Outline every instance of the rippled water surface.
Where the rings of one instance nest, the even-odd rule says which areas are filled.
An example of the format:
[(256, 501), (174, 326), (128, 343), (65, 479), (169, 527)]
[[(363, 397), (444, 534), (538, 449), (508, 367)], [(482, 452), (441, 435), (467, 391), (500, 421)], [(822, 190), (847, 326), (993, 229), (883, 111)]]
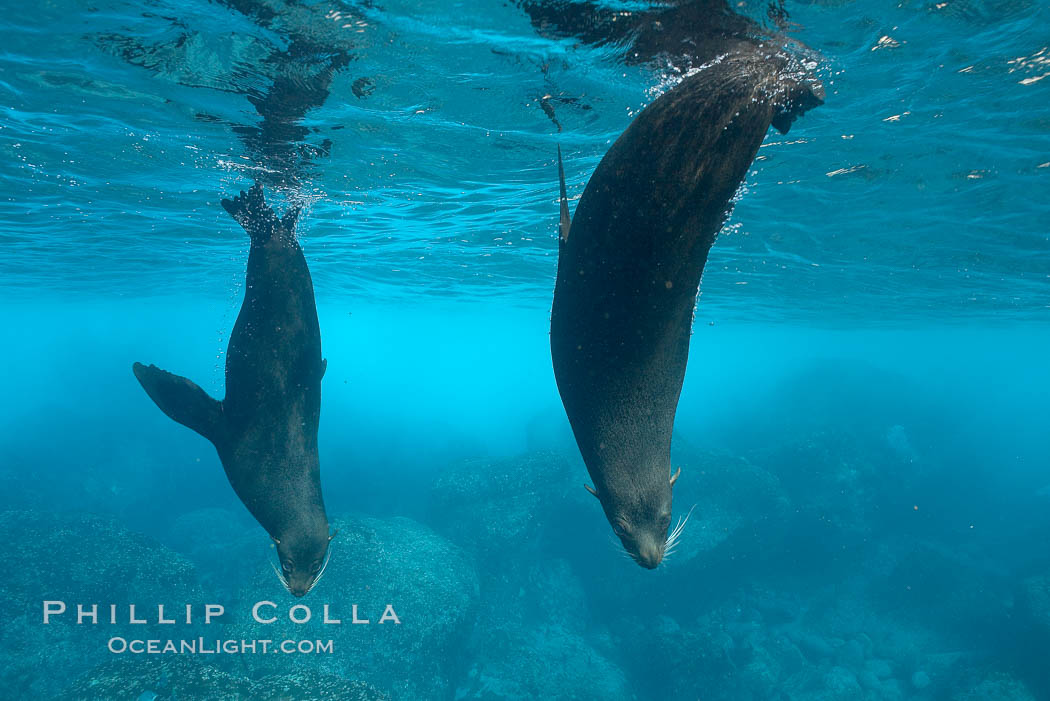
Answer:
[[(556, 144), (565, 151), (570, 195), (578, 197), (601, 156), (637, 112), (675, 79), (672, 67), (624, 64), (622, 48), (541, 37), (514, 3), (426, 1), (259, 3), (284, 9), (274, 17), (237, 11), (238, 2), (7, 2), (0, 20), (0, 178), (0, 232), (4, 245), (0, 282), (8, 295), (53, 291), (61, 295), (230, 294), (239, 282), (248, 241), (216, 203), (257, 178), (310, 206), (300, 229), (321, 301), (342, 298), (396, 300), (423, 296), (495, 297), (526, 306), (548, 306), (556, 262)], [(901, 319), (1047, 318), (1050, 294), (1050, 6), (1026, 0), (875, 3), (866, 1), (788, 3), (790, 33), (818, 53), (828, 101), (796, 123), (787, 136), (770, 132), (707, 267), (700, 310), (702, 318), (805, 319), (822, 323), (882, 323)], [(326, 61), (331, 72), (328, 90), (298, 119), (266, 123), (255, 106), (279, 79), (316, 76)], [(295, 48), (323, 46), (324, 57), (296, 64)], [(765, 5), (747, 0), (737, 10), (764, 21)]]
[[(211, 699), (723, 701), (1034, 701), (1050, 698), (1050, 441), (1050, 52), (1050, 5), (1044, 0), (830, 0), (730, 3), (768, 38), (776, 29), (794, 38), (777, 47), (824, 82), (827, 100), (782, 133), (768, 133), (707, 264), (671, 446), (674, 522), (689, 521), (658, 570), (630, 563), (595, 499), (554, 378), (548, 333), (558, 248), (557, 148), (562, 149), (573, 207), (605, 151), (644, 107), (695, 68), (673, 51), (659, 56), (614, 40), (634, 18), (720, 4), (601, 0), (606, 23), (576, 38), (524, 11), (577, 13), (589, 0), (97, 0), (0, 1), (0, 531), (5, 535), (0, 583), (0, 697), (15, 699)], [(326, 513), (336, 536), (324, 580), (304, 599), (292, 599), (275, 576), (272, 542), (232, 490), (213, 445), (158, 411), (132, 374), (133, 362), (155, 363), (223, 397), (225, 353), (243, 298), (248, 238), (218, 203), (258, 181), (278, 207), (304, 205), (298, 232), (314, 279), (326, 369), (317, 438)], [(330, 641), (326, 655), (127, 655), (108, 647), (114, 638)], [(77, 625), (75, 604), (179, 609), (208, 602), (227, 606), (215, 623)], [(703, 29), (678, 18), (649, 26), (649, 40), (670, 45)], [(327, 625), (322, 616), (377, 618), (392, 603), (401, 626)], [(255, 602), (277, 602), (279, 623), (262, 623), (250, 615)], [(44, 626), (41, 604), (68, 601), (68, 616)], [(291, 624), (285, 613), (298, 602), (314, 607), (309, 624)]]

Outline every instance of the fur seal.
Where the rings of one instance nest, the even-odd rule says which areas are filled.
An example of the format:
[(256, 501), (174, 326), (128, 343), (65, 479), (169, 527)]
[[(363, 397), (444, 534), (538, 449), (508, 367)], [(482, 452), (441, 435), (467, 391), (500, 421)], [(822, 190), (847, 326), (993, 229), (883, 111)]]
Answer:
[(323, 571), (331, 538), (321, 490), (317, 435), (320, 411), (320, 384), (327, 364), (321, 355), (320, 334), (312, 284), (306, 261), (294, 234), (299, 208), (291, 209), (280, 219), (265, 202), (261, 185), (230, 200), (222, 200), (223, 207), (246, 229), (251, 241), (247, 268), (245, 297), (229, 342), (225, 371), (226, 395), (220, 403), (191, 381), (151, 365), (133, 364), (134, 374), (151, 399), (173, 420), (196, 431), (214, 444), (232, 487), (246, 507), (275, 541), (281, 566), (278, 576), (292, 595), (303, 596), (311, 589)]
[(584, 44), (599, 47), (612, 47), (621, 52), (623, 61), (630, 65), (650, 63), (665, 67), (668, 63), (683, 71), (732, 50), (736, 42), (764, 36), (769, 32), (751, 19), (736, 12), (726, 0), (664, 0), (660, 2), (611, 4), (602, 0), (517, 0), (517, 4), (529, 17), (531, 23), (541, 36), (576, 40)]
[(683, 521), (669, 534), (673, 486), (681, 471), (671, 475), (670, 450), (673, 421), (685, 374), (692, 321), (701, 275), (711, 247), (731, 208), (731, 201), (771, 124), (784, 133), (803, 111), (822, 103), (822, 89), (790, 71), (786, 58), (743, 42), (734, 50), (686, 79), (644, 109), (608, 151), (592, 175), (570, 222), (560, 150), (561, 207), (558, 269), (551, 316), (551, 352), (559, 392), (594, 487), (587, 487), (600, 501), (608, 521), (630, 555), (643, 567), (654, 569), (677, 542)]

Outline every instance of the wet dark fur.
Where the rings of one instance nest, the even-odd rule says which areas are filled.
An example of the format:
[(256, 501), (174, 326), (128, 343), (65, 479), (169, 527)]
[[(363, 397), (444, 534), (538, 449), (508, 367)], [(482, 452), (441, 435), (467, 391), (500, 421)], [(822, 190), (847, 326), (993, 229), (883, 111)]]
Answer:
[(733, 54), (689, 77), (644, 110), (606, 153), (589, 182), (561, 244), (551, 326), (551, 346), (555, 375), (569, 420), (606, 516), (629, 552), (642, 566), (655, 567), (663, 557), (671, 513), (670, 448), (673, 422), (686, 368), (693, 312), (701, 276), (710, 249), (731, 208), (731, 201), (771, 124), (785, 131), (793, 118), (821, 101), (818, 93), (785, 74), (786, 61), (750, 44), (741, 44)]
[(527, 13), (532, 24), (541, 35), (556, 38), (572, 38), (589, 45), (622, 47), (624, 61), (629, 64), (652, 63), (665, 67), (667, 62), (683, 70), (692, 65), (699, 65), (731, 50), (741, 41), (760, 41), (771, 33), (748, 18), (733, 11), (726, 0), (683, 0), (671, 2), (633, 3), (630, 10), (594, 0), (517, 0), (517, 4)]
[(264, 202), (260, 186), (222, 204), (251, 236), (244, 301), (231, 336), (226, 359), (226, 397), (219, 403), (192, 382), (152, 366), (134, 365), (134, 373), (150, 397), (168, 416), (208, 438), (215, 446), (232, 487), (250, 512), (275, 540), (290, 590), (303, 595), (314, 579), (314, 567), (324, 559), (328, 544), (328, 524), (321, 492), (317, 437), (320, 408), (320, 386), (326, 363), (321, 356), (320, 334), (311, 279), (303, 253), (293, 233), (297, 212), (290, 212), (280, 220)]

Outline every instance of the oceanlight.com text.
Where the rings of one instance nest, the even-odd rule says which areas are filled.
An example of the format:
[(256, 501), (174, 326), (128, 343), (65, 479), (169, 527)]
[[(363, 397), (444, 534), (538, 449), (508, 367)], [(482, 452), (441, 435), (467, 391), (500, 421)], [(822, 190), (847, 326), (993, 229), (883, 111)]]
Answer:
[(186, 640), (158, 639), (126, 639), (122, 637), (112, 637), (107, 644), (108, 650), (114, 654), (180, 654), (203, 655), (270, 654), (333, 654), (333, 640), (283, 640), (277, 641), (266, 639), (229, 639), (225, 640), (200, 638)]

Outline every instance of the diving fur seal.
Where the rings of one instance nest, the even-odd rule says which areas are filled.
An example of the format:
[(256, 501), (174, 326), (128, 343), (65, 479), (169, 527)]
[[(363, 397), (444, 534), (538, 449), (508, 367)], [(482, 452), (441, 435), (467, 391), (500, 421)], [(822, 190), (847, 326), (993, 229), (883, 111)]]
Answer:
[(595, 487), (587, 487), (599, 499), (606, 516), (628, 553), (644, 568), (656, 568), (678, 539), (680, 526), (670, 534), (672, 488), (681, 471), (671, 475), (670, 448), (673, 423), (686, 368), (693, 313), (707, 255), (731, 208), (731, 201), (771, 124), (786, 133), (793, 119), (822, 102), (822, 89), (790, 71), (784, 57), (753, 44), (741, 43), (734, 50), (695, 73), (645, 108), (607, 152), (589, 181), (570, 223), (560, 149), (561, 213), (558, 269), (551, 316), (551, 352), (558, 388), (577, 443)]
[(234, 491), (276, 544), (281, 565), (280, 578), (292, 595), (302, 596), (310, 590), (325, 567), (330, 535), (321, 489), (317, 434), (320, 411), (320, 384), (327, 364), (321, 355), (320, 334), (312, 284), (306, 261), (294, 234), (299, 209), (291, 209), (280, 220), (264, 200), (262, 188), (258, 185), (221, 205), (246, 229), (251, 241), (247, 267), (245, 297), (229, 342), (225, 372), (226, 396), (220, 403), (191, 381), (151, 365), (133, 364), (134, 374), (151, 399), (170, 417), (213, 442)]

